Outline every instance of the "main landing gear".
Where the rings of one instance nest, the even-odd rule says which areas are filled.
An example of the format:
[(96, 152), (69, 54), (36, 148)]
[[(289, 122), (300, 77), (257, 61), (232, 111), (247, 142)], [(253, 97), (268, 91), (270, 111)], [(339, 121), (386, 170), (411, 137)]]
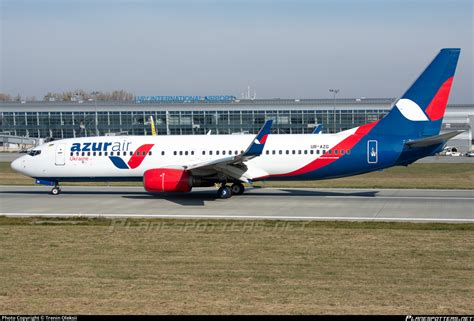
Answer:
[(230, 198), (232, 195), (231, 189), (225, 185), (224, 185), (220, 187), (217, 192), (219, 197), (219, 198), (226, 199)]
[(235, 182), (237, 183), (232, 184), (230, 188), (224, 183), (222, 185), (217, 191), (219, 198), (226, 199), (230, 198), (233, 195), (241, 195), (244, 193), (245, 189), (244, 185), (239, 182)]
[(61, 189), (59, 185), (57, 184), (52, 188), (51, 193), (53, 195), (59, 195), (61, 191)]
[(242, 195), (244, 193), (245, 189), (244, 185), (242, 183), (238, 182), (231, 185), (231, 191), (233, 195)]

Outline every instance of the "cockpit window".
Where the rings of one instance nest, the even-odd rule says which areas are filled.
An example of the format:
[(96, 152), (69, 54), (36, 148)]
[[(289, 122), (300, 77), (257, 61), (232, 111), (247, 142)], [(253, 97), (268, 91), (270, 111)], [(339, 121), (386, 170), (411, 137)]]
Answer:
[(36, 156), (40, 154), (41, 154), (41, 150), (29, 150), (27, 154), (31, 156)]

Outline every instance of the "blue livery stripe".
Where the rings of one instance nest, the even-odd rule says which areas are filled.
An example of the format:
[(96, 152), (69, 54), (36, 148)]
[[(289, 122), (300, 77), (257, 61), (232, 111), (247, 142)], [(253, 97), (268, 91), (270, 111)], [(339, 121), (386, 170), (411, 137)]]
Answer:
[(122, 169), (129, 169), (128, 165), (124, 162), (122, 158), (115, 156), (109, 156), (110, 159), (117, 168)]

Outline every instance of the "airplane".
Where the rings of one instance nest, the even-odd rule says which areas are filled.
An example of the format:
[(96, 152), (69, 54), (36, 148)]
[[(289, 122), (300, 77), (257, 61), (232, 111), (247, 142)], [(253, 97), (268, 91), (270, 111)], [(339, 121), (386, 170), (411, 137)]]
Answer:
[(317, 124), (314, 129), (313, 128), (312, 134), (322, 134), (323, 125), (321, 124)]
[(61, 193), (60, 182), (113, 181), (142, 181), (145, 190), (150, 193), (190, 192), (193, 187), (220, 186), (217, 191), (218, 197), (224, 199), (244, 193), (244, 183), (277, 180), (318, 180), (357, 175), (399, 165), (407, 166), (419, 159), (442, 151), (447, 141), (463, 131), (456, 131), (439, 134), (460, 53), (459, 48), (446, 48), (441, 50), (411, 86), (394, 104), (388, 114), (376, 121), (357, 127), (332, 134), (270, 134), (272, 119), (267, 120), (256, 136), (248, 135), (117, 136), (89, 137), (65, 139), (46, 143), (34, 148), (11, 163), (12, 169), (35, 179), (36, 183), (53, 186), (50, 194), (57, 195)]

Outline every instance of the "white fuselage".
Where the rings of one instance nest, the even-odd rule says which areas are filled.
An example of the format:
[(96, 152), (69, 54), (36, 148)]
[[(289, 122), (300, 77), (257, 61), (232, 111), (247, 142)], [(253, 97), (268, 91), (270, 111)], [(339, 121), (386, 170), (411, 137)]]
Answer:
[[(154, 168), (170, 167), (178, 168), (235, 155), (245, 150), (256, 136), (253, 135), (188, 135), (184, 136), (110, 136), (75, 138), (60, 140), (46, 143), (34, 149), (41, 152), (35, 156), (25, 155), (16, 160), (12, 165), (14, 169), (26, 175), (37, 178), (95, 178), (104, 180), (126, 178), (141, 178), (146, 170)], [(320, 157), (327, 151), (355, 132), (356, 128), (335, 134), (269, 135), (262, 154), (246, 162), (247, 170), (244, 178), (251, 179), (269, 175), (277, 175), (283, 173), (287, 173), (302, 167)], [(111, 161), (110, 156), (119, 157), (126, 164), (139, 147), (146, 144), (154, 144), (150, 150), (136, 168), (119, 168)]]

